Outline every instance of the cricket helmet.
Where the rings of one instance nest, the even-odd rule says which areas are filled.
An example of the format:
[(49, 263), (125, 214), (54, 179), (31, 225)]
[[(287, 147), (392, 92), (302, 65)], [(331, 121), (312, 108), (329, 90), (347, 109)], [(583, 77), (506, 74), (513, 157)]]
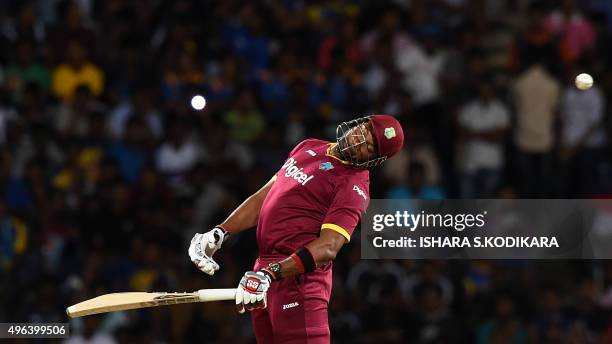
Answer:
[[(352, 165), (358, 167), (367, 168), (377, 166), (400, 151), (403, 146), (404, 137), (403, 130), (399, 122), (393, 116), (381, 114), (376, 114), (340, 123), (337, 128), (336, 133), (336, 137), (338, 145), (338, 150), (343, 159), (347, 161)], [(374, 138), (378, 152), (376, 157), (365, 161), (360, 161), (356, 155), (353, 148), (362, 144), (366, 144), (366, 137), (363, 124), (369, 123), (371, 127), (371, 133)], [(349, 135), (356, 137), (355, 143), (351, 145), (348, 139)], [(355, 130), (350, 130), (354, 128), (358, 128)]]

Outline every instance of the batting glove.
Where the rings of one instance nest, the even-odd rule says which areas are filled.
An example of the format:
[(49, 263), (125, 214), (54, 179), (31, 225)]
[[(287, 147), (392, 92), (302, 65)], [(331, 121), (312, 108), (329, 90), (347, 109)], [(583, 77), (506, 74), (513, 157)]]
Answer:
[(261, 271), (255, 272), (251, 271), (247, 271), (241, 280), (237, 288), (236, 295), (236, 306), (239, 313), (244, 313), (245, 309), (251, 311), (255, 309), (264, 309), (267, 305), (267, 291), (269, 288), (272, 281), (270, 276)]
[(230, 234), (226, 231), (219, 227), (215, 227), (210, 231), (203, 234), (197, 232), (192, 239), (188, 251), (189, 256), (191, 260), (197, 267), (199, 269), (209, 275), (213, 275), (221, 267), (214, 261), (212, 257), (216, 251), (220, 249), (223, 242)]

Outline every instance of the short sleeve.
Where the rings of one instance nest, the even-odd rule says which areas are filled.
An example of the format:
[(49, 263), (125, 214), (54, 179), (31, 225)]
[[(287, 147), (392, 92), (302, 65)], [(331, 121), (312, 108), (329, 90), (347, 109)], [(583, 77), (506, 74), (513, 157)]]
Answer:
[(297, 144), (291, 151), (288, 156), (289, 157), (291, 157), (295, 155), (299, 150), (303, 148), (308, 141), (309, 140), (304, 140)]
[(367, 208), (369, 201), (369, 178), (345, 177), (336, 187), (334, 191), (334, 198), (322, 224), (321, 229), (333, 230), (344, 236), (347, 242), (350, 241), (350, 238), (362, 215)]

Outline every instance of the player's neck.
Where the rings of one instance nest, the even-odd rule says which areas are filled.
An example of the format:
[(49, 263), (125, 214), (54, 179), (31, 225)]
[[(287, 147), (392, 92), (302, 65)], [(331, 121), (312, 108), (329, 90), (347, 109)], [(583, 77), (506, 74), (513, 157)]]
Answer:
[(337, 141), (333, 143), (332, 142), (328, 150), (328, 155), (330, 155), (340, 160), (343, 160), (341, 155), (340, 154)]

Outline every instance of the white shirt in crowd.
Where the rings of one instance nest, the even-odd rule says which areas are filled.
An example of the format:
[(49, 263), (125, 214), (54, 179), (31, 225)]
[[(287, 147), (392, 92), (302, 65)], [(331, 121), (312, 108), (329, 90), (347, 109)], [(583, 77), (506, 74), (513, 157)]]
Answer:
[[(480, 100), (475, 100), (467, 103), (460, 109), (458, 121), (461, 126), (471, 131), (482, 132), (504, 129), (508, 128), (510, 120), (508, 108), (501, 102), (495, 99), (488, 103), (485, 103)], [(504, 162), (503, 155), (503, 144), (477, 139), (468, 139), (461, 147), (459, 166), (464, 173), (471, 173), (481, 169), (492, 169), (496, 170), (501, 168)]]
[(178, 174), (186, 172), (192, 168), (197, 163), (199, 156), (199, 148), (193, 143), (187, 141), (178, 146), (176, 146), (169, 142), (164, 143), (158, 150), (156, 163), (159, 171), (166, 174)]
[(402, 87), (412, 95), (415, 106), (423, 105), (436, 100), (439, 96), (440, 91), (438, 81), (439, 75), (445, 65), (446, 55), (442, 52), (437, 52), (432, 56), (428, 56), (426, 53), (418, 44), (414, 43), (405, 47), (397, 53), (395, 62), (398, 70), (403, 74)]
[(604, 117), (605, 100), (601, 91), (595, 86), (588, 90), (584, 91), (579, 90), (572, 86), (567, 86), (563, 92), (561, 100), (560, 112), (561, 130), (561, 141), (564, 146), (571, 147), (579, 143), (578, 141), (585, 135), (591, 126), (599, 123), (598, 127), (588, 136), (584, 143), (585, 147), (593, 148), (603, 146), (606, 142), (606, 134), (603, 121)]

